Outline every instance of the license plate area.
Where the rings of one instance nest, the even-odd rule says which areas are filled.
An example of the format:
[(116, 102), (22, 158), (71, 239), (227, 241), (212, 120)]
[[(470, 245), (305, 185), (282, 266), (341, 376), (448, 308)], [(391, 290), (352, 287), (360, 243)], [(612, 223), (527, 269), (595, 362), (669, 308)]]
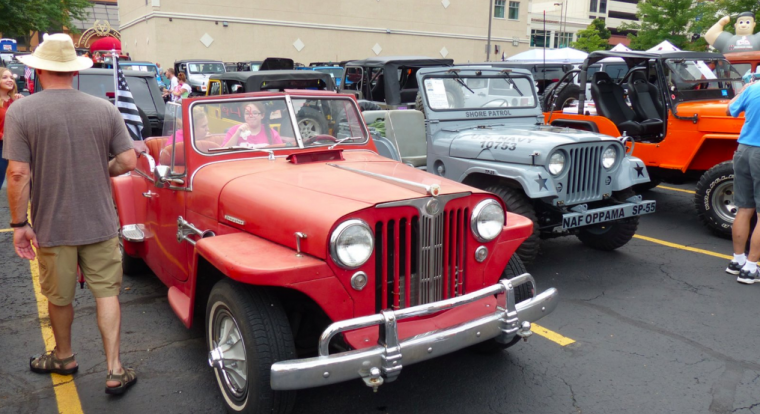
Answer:
[(656, 201), (652, 200), (649, 200), (638, 203), (629, 203), (590, 210), (582, 213), (575, 212), (563, 214), (562, 225), (562, 229), (567, 229), (588, 226), (601, 223), (648, 214), (654, 213), (656, 209)]

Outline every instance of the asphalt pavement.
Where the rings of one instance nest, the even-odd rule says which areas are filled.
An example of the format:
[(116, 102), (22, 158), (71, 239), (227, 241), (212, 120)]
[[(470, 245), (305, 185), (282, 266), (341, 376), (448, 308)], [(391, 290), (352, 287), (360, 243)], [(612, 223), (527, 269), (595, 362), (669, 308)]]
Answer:
[[(757, 309), (760, 287), (741, 285), (723, 271), (731, 251), (731, 241), (715, 237), (698, 222), (693, 205), (693, 183), (648, 191), (644, 198), (658, 200), (657, 213), (641, 219), (637, 238), (615, 252), (596, 252), (570, 237), (545, 241), (538, 261), (528, 269), (536, 278), (540, 290), (552, 286), (559, 289), (561, 300), (558, 309), (538, 323), (556, 335), (535, 336), (498, 355), (484, 356), (466, 350), (405, 368), (396, 382), (385, 384), (375, 394), (359, 380), (299, 392), (295, 413), (730, 413), (760, 413), (760, 360), (757, 343), (760, 321)], [(11, 233), (0, 228), (0, 349), (4, 357), (0, 370), (0, 412), (5, 413), (223, 413), (222, 400), (206, 357), (202, 327), (186, 329), (171, 311), (166, 298), (166, 288), (152, 275), (125, 275), (123, 292), (122, 361), (137, 370), (140, 381), (121, 398), (104, 395), (106, 367), (95, 316), (95, 304), (88, 290), (77, 290), (73, 334), (80, 370), (73, 378), (54, 379), (28, 371), (29, 356), (44, 351), (47, 319), (40, 319), (30, 263), (14, 256)], [(4, 191), (0, 201), (0, 224), (10, 221)], [(557, 342), (559, 335), (575, 342), (564, 346)]]

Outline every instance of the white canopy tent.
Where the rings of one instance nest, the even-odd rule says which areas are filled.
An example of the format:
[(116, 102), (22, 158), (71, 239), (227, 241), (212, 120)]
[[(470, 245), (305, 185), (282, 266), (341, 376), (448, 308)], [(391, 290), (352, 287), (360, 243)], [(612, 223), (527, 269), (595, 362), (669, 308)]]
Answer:
[(678, 48), (667, 40), (664, 40), (664, 41), (657, 45), (647, 50), (647, 52), (663, 52), (676, 51), (680, 51), (682, 50)]
[(583, 61), (588, 54), (582, 51), (571, 48), (563, 48), (559, 49), (533, 49), (519, 53), (506, 59), (506, 61), (515, 62), (541, 62), (545, 60), (548, 63), (578, 63)]
[(621, 43), (619, 43), (611, 49), (611, 51), (620, 52), (629, 52), (633, 50), (629, 48), (628, 47)]

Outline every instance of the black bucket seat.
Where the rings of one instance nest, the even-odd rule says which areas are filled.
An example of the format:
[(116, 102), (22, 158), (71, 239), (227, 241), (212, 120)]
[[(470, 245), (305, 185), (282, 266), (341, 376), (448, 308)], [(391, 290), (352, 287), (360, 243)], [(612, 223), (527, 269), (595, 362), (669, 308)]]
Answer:
[(601, 115), (611, 120), (618, 128), (620, 132), (633, 136), (656, 135), (662, 131), (663, 122), (659, 119), (649, 119), (639, 122), (636, 121), (636, 113), (626, 104), (623, 87), (614, 82), (606, 72), (595, 72), (592, 77), (591, 94), (596, 106), (597, 112)]
[(660, 120), (662, 123), (663, 112), (662, 99), (658, 91), (656, 86), (648, 82), (646, 75), (643, 71), (635, 71), (631, 76), (627, 84), (629, 97), (633, 108), (639, 120)]

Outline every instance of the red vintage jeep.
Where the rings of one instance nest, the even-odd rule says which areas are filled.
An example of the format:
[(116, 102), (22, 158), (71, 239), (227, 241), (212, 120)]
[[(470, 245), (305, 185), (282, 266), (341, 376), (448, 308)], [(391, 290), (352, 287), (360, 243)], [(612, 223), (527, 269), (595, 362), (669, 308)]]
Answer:
[[(532, 221), (505, 211), (501, 199), (490, 194), (416, 169), (378, 155), (353, 97), (320, 91), (291, 91), (184, 99), (181, 106), (169, 104), (164, 135), (145, 141), (151, 152), (140, 157), (136, 171), (113, 179), (113, 194), (119, 212), (125, 272), (129, 274), (145, 263), (169, 288), (168, 303), (189, 328), (195, 311), (205, 311), (208, 357), (228, 409), (234, 412), (290, 412), (296, 390), (362, 378), (370, 388), (397, 379), (403, 367), (471, 346), (487, 352), (502, 350), (531, 334), (531, 323), (555, 310), (558, 292), (553, 287), (536, 296), (535, 281), (513, 252), (532, 232)], [(317, 112), (333, 121), (327, 134), (302, 137), (298, 127), (299, 114)], [(245, 122), (234, 121), (230, 113), (244, 112)]]

